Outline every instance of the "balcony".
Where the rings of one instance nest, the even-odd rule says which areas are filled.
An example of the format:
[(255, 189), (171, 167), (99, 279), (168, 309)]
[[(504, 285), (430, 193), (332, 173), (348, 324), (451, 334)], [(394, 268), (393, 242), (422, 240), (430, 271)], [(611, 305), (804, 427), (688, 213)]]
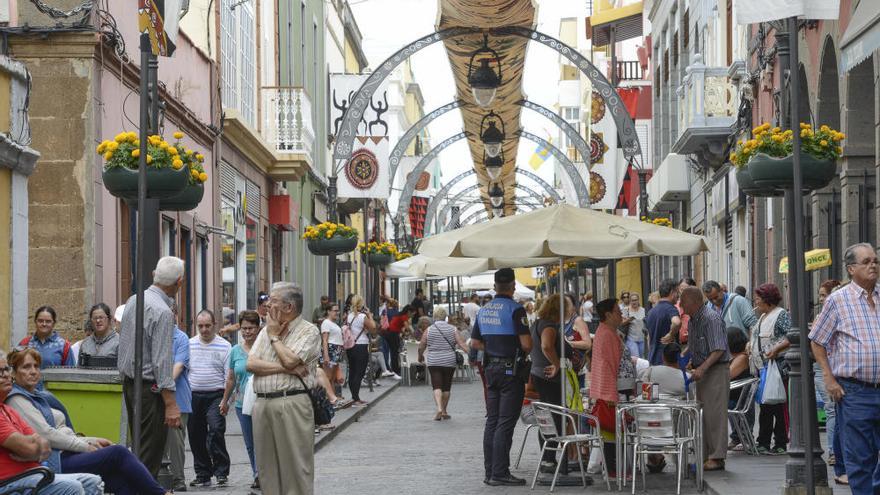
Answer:
[(257, 165), (272, 179), (279, 182), (296, 180), (305, 175), (314, 164), (313, 149), (315, 140), (309, 98), (301, 88), (284, 87), (261, 89), (262, 103), (262, 113), (261, 130), (254, 129), (236, 108), (224, 108), (223, 134), (225, 138), (250, 161)]
[(642, 73), (641, 66), (639, 61), (617, 61), (617, 81), (621, 82), (626, 81), (642, 80)]
[(739, 96), (736, 86), (731, 82), (728, 67), (708, 67), (702, 64), (702, 55), (696, 54), (694, 63), (686, 68), (686, 75), (677, 91), (679, 102), (678, 124), (679, 134), (670, 151), (680, 154), (698, 154), (701, 164), (716, 168), (725, 162), (726, 157), (722, 156), (724, 144), (731, 132), (732, 126), (736, 123), (739, 104)]
[(679, 202), (688, 200), (690, 196), (690, 172), (686, 156), (670, 152), (664, 159), (647, 184), (649, 203), (654, 211), (674, 211), (679, 207)]

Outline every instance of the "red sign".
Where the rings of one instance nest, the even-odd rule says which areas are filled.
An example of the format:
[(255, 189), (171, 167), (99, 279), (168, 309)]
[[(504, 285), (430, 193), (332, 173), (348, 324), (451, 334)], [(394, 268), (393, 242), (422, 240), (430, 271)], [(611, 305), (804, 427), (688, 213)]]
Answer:
[(272, 195), (269, 199), (269, 223), (279, 229), (285, 231), (293, 231), (299, 229), (299, 205), (290, 196), (286, 195)]

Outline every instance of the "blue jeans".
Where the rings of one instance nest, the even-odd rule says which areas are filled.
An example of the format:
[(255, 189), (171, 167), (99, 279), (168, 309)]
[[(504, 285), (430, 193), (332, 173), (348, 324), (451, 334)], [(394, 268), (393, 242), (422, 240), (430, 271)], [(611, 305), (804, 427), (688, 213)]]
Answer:
[(126, 448), (120, 445), (112, 445), (92, 452), (74, 453), (67, 453), (62, 456), (62, 470), (67, 473), (89, 473), (100, 476), (103, 480), (108, 491), (118, 495), (129, 495), (148, 494), (163, 495), (167, 492), (154, 479), (143, 464)]
[(840, 444), (836, 434), (836, 404), (828, 397), (826, 389), (823, 371), (817, 364), (813, 366), (815, 376), (814, 380), (817, 399), (822, 401), (826, 415), (826, 431), (828, 451), (829, 455), (834, 455), (835, 459), (834, 471), (836, 477), (845, 474), (845, 464), (843, 456), (840, 450)]
[(880, 389), (870, 388), (841, 379), (839, 381), (845, 393), (837, 407), (837, 436), (841, 437), (838, 441), (842, 446), (850, 487), (853, 495), (868, 495), (880, 492), (880, 469), (878, 469), (878, 449), (880, 449)]
[(634, 341), (627, 337), (625, 344), (629, 350), (632, 357), (644, 358), (645, 354), (644, 350), (645, 348), (645, 341)]
[[(40, 495), (101, 495), (103, 492), (103, 484), (100, 477), (92, 474), (80, 473), (73, 474), (55, 474), (54, 481), (49, 485), (40, 491)], [(42, 478), (40, 475), (32, 475), (24, 478), (4, 486), (4, 490), (11, 491), (32, 488), (36, 486)]]
[[(846, 473), (846, 468), (845, 457), (842, 446), (843, 435), (841, 430), (835, 431), (835, 433), (832, 445), (832, 450), (835, 456), (834, 475), (837, 477), (841, 476)], [(839, 406), (835, 403), (834, 409), (836, 410)]]
[(252, 473), (255, 478), (257, 477), (257, 471), (255, 462), (254, 451), (253, 423), (251, 415), (244, 415), (242, 408), (236, 407), (235, 410), (241, 427), (242, 433), (252, 470)]

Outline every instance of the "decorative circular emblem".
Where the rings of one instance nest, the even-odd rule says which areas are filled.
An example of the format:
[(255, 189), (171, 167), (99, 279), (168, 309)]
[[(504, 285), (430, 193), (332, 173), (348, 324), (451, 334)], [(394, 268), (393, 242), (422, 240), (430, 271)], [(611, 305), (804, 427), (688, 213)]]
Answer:
[(604, 141), (602, 133), (591, 132), (590, 139), (590, 164), (602, 163), (604, 154), (608, 151), (608, 147)]
[(595, 124), (601, 121), (605, 114), (605, 102), (601, 95), (596, 91), (592, 91), (591, 100), (591, 123)]
[(420, 191), (424, 191), (428, 188), (431, 178), (431, 174), (427, 172), (422, 172), (415, 186), (415, 190)]
[(606, 183), (599, 173), (590, 171), (590, 185), (589, 189), (590, 203), (595, 204), (601, 201), (604, 197), (606, 193)]
[(375, 184), (378, 179), (379, 173), (379, 165), (374, 153), (367, 149), (362, 148), (355, 151), (345, 168), (345, 174), (348, 181), (354, 188), (365, 190), (369, 189)]

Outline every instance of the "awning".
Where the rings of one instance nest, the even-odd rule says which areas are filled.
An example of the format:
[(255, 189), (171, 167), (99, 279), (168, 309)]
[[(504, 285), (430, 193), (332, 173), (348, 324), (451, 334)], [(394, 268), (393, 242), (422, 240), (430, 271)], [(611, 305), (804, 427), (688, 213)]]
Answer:
[(847, 72), (866, 59), (876, 50), (880, 47), (880, 23), (880, 2), (873, 0), (862, 0), (855, 9), (850, 22), (840, 42), (841, 50), (840, 73)]
[(643, 21), (642, 16), (643, 2), (636, 2), (632, 4), (620, 7), (602, 10), (589, 17), (589, 22), (592, 34), (591, 38), (594, 46), (604, 46), (610, 43), (610, 30), (614, 26), (616, 42), (639, 37), (643, 35)]

